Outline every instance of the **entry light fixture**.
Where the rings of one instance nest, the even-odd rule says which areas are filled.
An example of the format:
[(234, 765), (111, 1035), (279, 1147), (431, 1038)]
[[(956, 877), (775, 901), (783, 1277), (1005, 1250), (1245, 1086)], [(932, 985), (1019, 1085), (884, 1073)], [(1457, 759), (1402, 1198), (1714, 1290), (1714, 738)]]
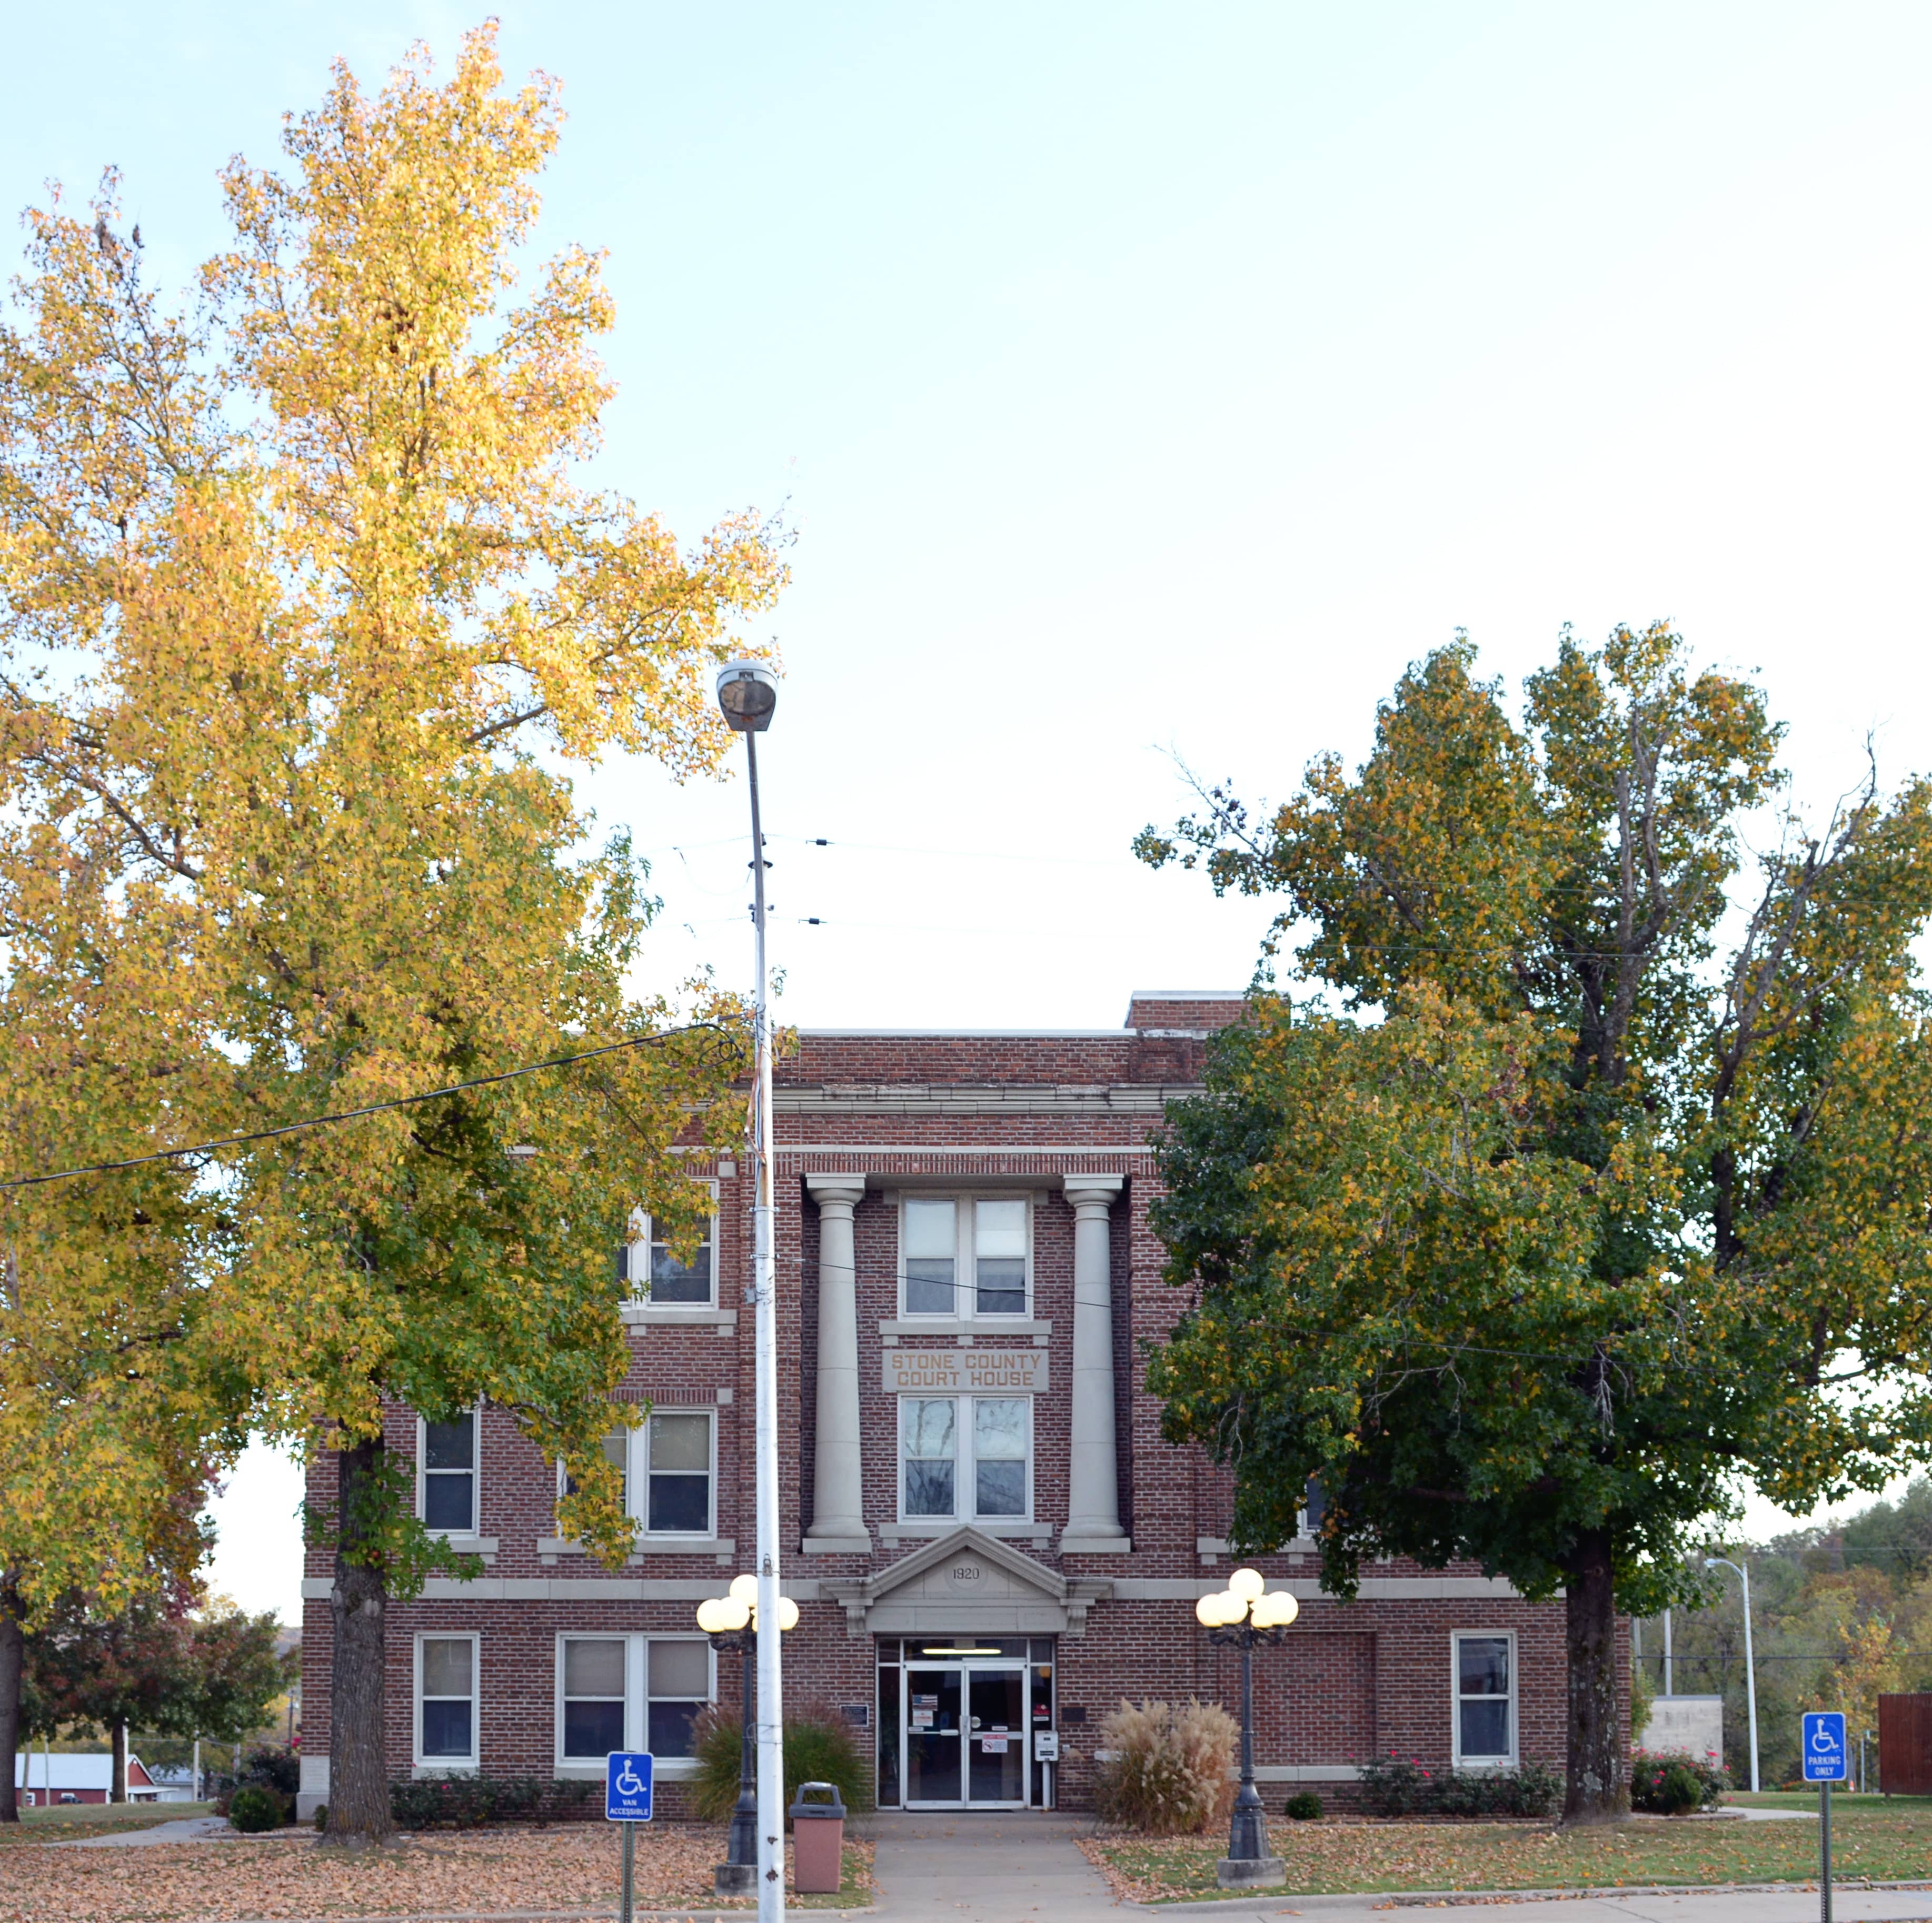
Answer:
[(921, 1654), (928, 1657), (944, 1658), (974, 1656), (998, 1656), (1005, 1653), (998, 1646), (922, 1646)]
[(1287, 1590), (1268, 1591), (1264, 1577), (1256, 1570), (1244, 1568), (1232, 1573), (1226, 1590), (1202, 1597), (1197, 1602), (1196, 1612), (1198, 1622), (1210, 1629), (1240, 1627), (1258, 1630), (1285, 1628), (1297, 1619), (1299, 1603)]

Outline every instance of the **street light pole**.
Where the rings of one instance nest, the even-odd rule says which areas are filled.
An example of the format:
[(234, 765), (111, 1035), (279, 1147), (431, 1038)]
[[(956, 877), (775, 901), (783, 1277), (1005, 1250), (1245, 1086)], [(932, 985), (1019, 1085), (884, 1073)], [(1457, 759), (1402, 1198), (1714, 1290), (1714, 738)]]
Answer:
[(1741, 1579), (1747, 1674), (1747, 1690), (1751, 1791), (1754, 1795), (1760, 1791), (1759, 1738), (1755, 1690), (1749, 1578), (1748, 1568), (1742, 1564), (1726, 1558), (1706, 1556), (1704, 1565), (1708, 1568), (1722, 1565), (1738, 1572)]
[(1296, 1599), (1288, 1591), (1266, 1592), (1264, 1579), (1252, 1568), (1234, 1571), (1226, 1591), (1202, 1597), (1197, 1601), (1196, 1615), (1215, 1644), (1239, 1647), (1241, 1658), (1240, 1786), (1231, 1814), (1229, 1853), (1217, 1864), (1217, 1881), (1222, 1888), (1266, 1887), (1284, 1880), (1283, 1864), (1268, 1853), (1266, 1814), (1255, 1783), (1252, 1740), (1252, 1652), (1256, 1643), (1276, 1645), (1299, 1612)]
[(779, 1508), (775, 1275), (772, 1041), (768, 1008), (765, 868), (755, 745), (757, 734), (768, 728), (776, 699), (776, 679), (764, 663), (743, 659), (728, 664), (718, 676), (717, 696), (728, 724), (746, 740), (752, 820), (755, 966), (754, 1008), (755, 1083), (752, 1103), (754, 1185), (752, 1285), (754, 1312), (754, 1486), (757, 1598), (757, 1777), (758, 1808), (758, 1892), (759, 1923), (779, 1923), (784, 1914), (782, 1709), (779, 1580)]
[[(730, 1821), (726, 1862), (714, 1870), (714, 1894), (722, 1897), (741, 1895), (758, 1887), (760, 1833), (754, 1764), (757, 1689), (754, 1659), (759, 1642), (758, 1624), (765, 1619), (755, 1606), (759, 1582), (754, 1574), (736, 1577), (726, 1597), (707, 1598), (697, 1607), (696, 1620), (716, 1652), (740, 1654), (742, 1664), (740, 1793)], [(781, 1633), (795, 1628), (798, 1618), (796, 1602), (782, 1598), (776, 1620)]]

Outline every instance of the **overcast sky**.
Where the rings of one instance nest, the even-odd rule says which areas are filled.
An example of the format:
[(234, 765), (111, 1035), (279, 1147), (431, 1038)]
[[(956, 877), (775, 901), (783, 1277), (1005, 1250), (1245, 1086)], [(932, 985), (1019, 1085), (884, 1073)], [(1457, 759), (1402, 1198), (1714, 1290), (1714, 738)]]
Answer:
[[(1132, 987), (1241, 986), (1265, 914), (1132, 863), (1130, 837), (1184, 803), (1174, 758), (1277, 797), (1319, 748), (1357, 756), (1401, 667), (1463, 626), (1512, 684), (1549, 655), (1557, 632), (1670, 616), (1709, 660), (1763, 671), (1803, 796), (1822, 806), (1852, 779), (1872, 733), (1888, 777), (1932, 766), (1925, 592), (1929, 10), (1919, 4), (500, 4), (507, 67), (559, 75), (571, 119), (546, 186), (543, 242), (605, 247), (619, 310), (604, 475), (692, 538), (728, 511), (782, 507), (796, 532), (794, 585), (771, 622), (788, 675), (766, 760), (784, 1016), (804, 1025), (1117, 1026)], [(314, 104), (338, 53), (372, 84), (417, 34), (446, 59), (471, 12), (438, 4), (76, 4), (9, 19), (0, 199), (22, 206), (52, 177), (80, 194), (114, 163), (158, 273), (180, 275), (221, 238), (215, 171), (232, 152), (272, 159), (281, 111)], [(590, 780), (599, 812), (653, 852), (665, 911), (646, 968), (668, 984), (703, 962), (746, 976), (742, 785), (673, 786), (651, 766), (620, 766)], [(296, 1610), (292, 1481), (253, 1458), (224, 1505), (217, 1583), (251, 1606)]]

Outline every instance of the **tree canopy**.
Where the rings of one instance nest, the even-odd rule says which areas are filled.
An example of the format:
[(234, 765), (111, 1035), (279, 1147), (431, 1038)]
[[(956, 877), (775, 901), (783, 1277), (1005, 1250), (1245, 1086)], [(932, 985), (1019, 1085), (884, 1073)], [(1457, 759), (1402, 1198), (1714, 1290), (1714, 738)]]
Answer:
[[(560, 116), (550, 81), (506, 90), (486, 27), (439, 86), (420, 52), (372, 97), (340, 65), (322, 106), (287, 122), (284, 171), (233, 164), (223, 180), (232, 239), (202, 268), (193, 303), (154, 294), (112, 175), (86, 214), (34, 209), (14, 325), (0, 331), (0, 911), (8, 1021), (28, 1045), (0, 1050), (0, 1102), (14, 1168), (56, 1170), (200, 1140), (250, 1138), (158, 1168), (0, 1193), (21, 1296), (92, 1332), (127, 1312), (119, 1258), (150, 1235), (158, 1270), (187, 1282), (152, 1318), (188, 1406), (211, 1435), (243, 1420), (337, 1460), (338, 1636), (332, 1828), (387, 1830), (379, 1708), (382, 1585), (421, 1580), (428, 1546), (382, 1456), (386, 1402), (442, 1418), (488, 1399), (572, 1477), (560, 1522), (608, 1559), (631, 1544), (603, 1441), (627, 1357), (610, 1254), (639, 1204), (680, 1233), (701, 1217), (687, 1154), (732, 1127), (737, 1011), (704, 983), (635, 986), (652, 904), (626, 837), (602, 835), (572, 789), (569, 767), (614, 751), (648, 754), (681, 777), (716, 767), (728, 742), (708, 681), (783, 584), (779, 531), (738, 514), (687, 550), (654, 518), (585, 475), (610, 391), (594, 349), (613, 317), (595, 254), (567, 247), (518, 282)], [(320, 1130), (270, 1132), (620, 1041), (625, 1052)]]
[(1204, 866), (1216, 889), (1286, 897), (1270, 949), (1293, 952), (1286, 990), (1262, 993), (1212, 1051), (1206, 1094), (1172, 1109), (1158, 1226), (1195, 1303), (1150, 1370), (1172, 1438), (1201, 1441), (1234, 1467), (1234, 1537), (1258, 1549), (1290, 1537), (1310, 1476), (1322, 1480), (1325, 1579), (1346, 1594), (1365, 1556), (1472, 1558), (1532, 1595), (1568, 1598), (1570, 1814), (1586, 1817), (1620, 1807), (1612, 1597), (1643, 1613), (1698, 1589), (1684, 1558), (1748, 1482), (1796, 1506), (1877, 1484), (1932, 1438), (1924, 1376), (1932, 1358), (1932, 1035), (1910, 946), (1932, 911), (1932, 791), (1916, 780), (1888, 796), (1873, 776), (1814, 832), (1792, 811), (1762, 693), (1747, 680), (1692, 668), (1680, 638), (1661, 625), (1587, 649), (1566, 634), (1550, 666), (1530, 677), (1520, 718), (1460, 640), (1410, 669), (1378, 713), (1373, 751), (1353, 776), (1324, 756), (1287, 804), (1257, 814), (1225, 788), (1172, 833), (1140, 838), (1145, 860)]

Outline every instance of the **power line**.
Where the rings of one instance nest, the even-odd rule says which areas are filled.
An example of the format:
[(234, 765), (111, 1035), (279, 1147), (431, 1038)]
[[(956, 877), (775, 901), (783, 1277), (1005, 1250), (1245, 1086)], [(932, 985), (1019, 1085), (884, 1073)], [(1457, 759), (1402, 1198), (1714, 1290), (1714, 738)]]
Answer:
[(630, 1039), (351, 1110), (331, 1113), (269, 1128), (132, 1157), (0, 1181), (0, 1192), (89, 1175), (119, 1172), (140, 1166), (206, 1154), (412, 1106), (625, 1050), (660, 1043), (680, 1034), (723, 1031), (719, 1024), (698, 1023)]

